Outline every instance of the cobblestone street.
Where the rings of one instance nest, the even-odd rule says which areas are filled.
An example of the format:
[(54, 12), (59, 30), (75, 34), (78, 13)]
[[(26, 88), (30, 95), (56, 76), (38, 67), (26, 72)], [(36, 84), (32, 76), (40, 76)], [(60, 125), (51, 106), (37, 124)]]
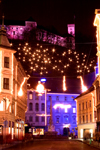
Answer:
[(95, 150), (99, 148), (94, 147), (79, 141), (75, 140), (33, 140), (35, 141), (30, 141), (25, 143), (21, 143), (16, 145), (12, 147), (6, 148), (4, 149), (11, 150), (28, 150), (26, 149), (31, 150), (76, 150), (74, 149), (79, 150)]

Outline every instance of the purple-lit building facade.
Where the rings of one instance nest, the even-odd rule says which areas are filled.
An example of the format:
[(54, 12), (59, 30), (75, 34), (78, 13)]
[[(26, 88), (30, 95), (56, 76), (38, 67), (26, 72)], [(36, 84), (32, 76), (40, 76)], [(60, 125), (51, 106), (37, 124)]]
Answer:
[[(31, 130), (33, 133), (34, 135), (34, 129), (42, 129), (40, 130), (44, 129), (44, 131), (48, 131), (49, 122), (50, 118), (50, 107), (52, 107), (52, 114), (53, 125), (55, 128), (55, 132), (56, 130), (58, 134), (69, 136), (72, 133), (76, 135), (77, 135), (77, 129), (76, 112), (76, 103), (74, 100), (74, 98), (78, 96), (79, 94), (60, 93), (50, 93), (48, 92), (41, 95), (43, 96), (38, 96), (38, 92), (37, 94), (35, 90), (30, 90), (32, 89), (28, 90), (27, 95), (28, 99), (27, 100), (27, 109), (28, 107), (25, 117), (26, 115), (25, 121), (26, 119), (26, 124), (33, 130)], [(52, 101), (52, 106), (50, 104), (50, 98)], [(68, 108), (66, 107), (71, 106)]]
[[(51, 33), (53, 32), (46, 29), (44, 29), (44, 28), (37, 25), (37, 22), (36, 22), (32, 20), (32, 21), (19, 22), (15, 21), (17, 22), (12, 22), (8, 21), (8, 23), (5, 19), (5, 27), (7, 31), (7, 33), (8, 39), (13, 40), (23, 40), (23, 35), (24, 31), (32, 31), (30, 30), (35, 29), (36, 33), (36, 40), (39, 41), (45, 42), (56, 45), (68, 48), (75, 49), (75, 24), (68, 24), (66, 28), (66, 33), (68, 34), (64, 35), (61, 35), (63, 36), (53, 33)], [(14, 25), (11, 24), (13, 23)]]
[[(47, 93), (47, 114), (50, 114), (50, 97), (52, 101), (52, 112), (53, 124), (55, 128), (55, 131), (59, 132), (57, 133), (63, 135), (70, 136), (71, 133), (77, 135), (77, 129), (76, 112), (76, 101), (75, 103), (74, 98), (78, 96), (78, 94), (61, 93)], [(49, 126), (49, 118), (51, 117), (47, 116), (47, 126)]]

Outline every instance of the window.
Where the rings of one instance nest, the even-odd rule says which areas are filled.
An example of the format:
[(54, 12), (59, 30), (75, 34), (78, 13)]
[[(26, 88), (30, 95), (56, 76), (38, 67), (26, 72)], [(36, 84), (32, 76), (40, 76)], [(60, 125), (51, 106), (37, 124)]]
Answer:
[(81, 104), (79, 104), (79, 111), (81, 111)]
[(39, 111), (39, 104), (37, 102), (35, 105), (35, 111)]
[(33, 104), (31, 103), (29, 103), (29, 111), (32, 111), (33, 109)]
[(33, 93), (31, 92), (29, 92), (29, 98), (30, 100), (33, 99)]
[(79, 124), (81, 124), (81, 116), (79, 116)]
[(56, 117), (56, 123), (59, 123), (59, 117)]
[(35, 100), (39, 100), (39, 98), (38, 93), (35, 93)]
[(82, 103), (82, 107), (84, 111), (84, 103)]
[(13, 35), (15, 35), (15, 31), (13, 31)]
[(41, 118), (41, 122), (44, 122), (45, 121), (45, 117), (43, 115)]
[(41, 105), (41, 111), (44, 111), (45, 110), (45, 106), (43, 102)]
[(33, 121), (33, 117), (31, 116), (29, 116), (29, 122), (32, 122)]
[(86, 123), (88, 123), (88, 115), (86, 115)]
[(69, 117), (68, 116), (64, 116), (64, 122), (67, 123), (69, 122)]
[(67, 101), (67, 97), (65, 95), (65, 101)]
[(12, 104), (12, 113), (14, 113), (14, 104)]
[(5, 68), (9, 68), (9, 57), (4, 57), (4, 66)]
[(3, 89), (5, 89), (9, 90), (9, 78), (3, 78)]
[(12, 122), (12, 128), (14, 128), (14, 122)]
[(39, 122), (39, 116), (36, 116), (35, 119), (36, 122)]
[(72, 116), (73, 120), (73, 124), (76, 124), (76, 116)]
[(73, 108), (73, 113), (76, 113), (76, 108)]
[(11, 127), (11, 121), (9, 121), (9, 127)]
[(58, 101), (59, 100), (59, 96), (56, 96), (56, 100)]
[(87, 108), (87, 101), (86, 103), (86, 110)]
[(92, 122), (92, 115), (90, 113), (90, 122)]

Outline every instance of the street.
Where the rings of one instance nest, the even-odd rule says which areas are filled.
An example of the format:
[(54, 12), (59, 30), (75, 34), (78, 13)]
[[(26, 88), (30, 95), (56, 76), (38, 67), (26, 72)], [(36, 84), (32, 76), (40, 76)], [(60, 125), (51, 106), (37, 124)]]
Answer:
[(31, 141), (24, 143), (19, 144), (13, 147), (7, 148), (7, 150), (95, 150), (98, 148), (93, 147), (83, 143), (83, 142), (71, 140), (72, 141), (62, 140), (33, 140), (35, 141)]

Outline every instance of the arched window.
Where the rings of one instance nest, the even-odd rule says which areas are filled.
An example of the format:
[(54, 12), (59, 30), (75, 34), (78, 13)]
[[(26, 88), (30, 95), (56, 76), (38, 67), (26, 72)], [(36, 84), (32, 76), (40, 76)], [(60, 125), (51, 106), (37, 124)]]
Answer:
[(45, 110), (45, 106), (43, 102), (41, 105), (41, 111), (44, 111)]
[(39, 104), (37, 102), (35, 105), (35, 111), (39, 111)]
[(31, 103), (29, 103), (29, 111), (32, 111), (33, 109), (33, 104)]

